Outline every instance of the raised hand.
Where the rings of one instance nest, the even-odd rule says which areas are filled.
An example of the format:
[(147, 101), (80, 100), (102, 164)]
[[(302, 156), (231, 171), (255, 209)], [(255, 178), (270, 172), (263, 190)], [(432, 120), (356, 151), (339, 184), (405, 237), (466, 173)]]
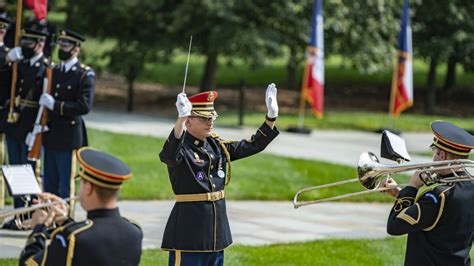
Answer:
[(279, 111), (277, 99), (277, 89), (274, 83), (272, 83), (268, 85), (266, 92), (266, 98), (265, 98), (267, 109), (267, 116), (270, 118), (274, 118), (278, 117), (278, 111)]
[(190, 115), (191, 113), (192, 105), (190, 101), (188, 99), (185, 93), (179, 93), (177, 96), (176, 107), (180, 118), (181, 117), (186, 117)]

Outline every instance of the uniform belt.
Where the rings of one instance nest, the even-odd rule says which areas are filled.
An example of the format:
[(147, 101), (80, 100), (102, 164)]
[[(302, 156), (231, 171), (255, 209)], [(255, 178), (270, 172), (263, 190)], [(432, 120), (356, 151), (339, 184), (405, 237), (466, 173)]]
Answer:
[(21, 105), (25, 107), (36, 108), (40, 107), (39, 106), (39, 103), (37, 101), (33, 101), (20, 98), (19, 98), (17, 106)]
[(175, 195), (176, 202), (191, 202), (206, 201), (210, 201), (212, 202), (220, 200), (224, 198), (224, 189), (219, 191), (212, 192), (208, 193), (190, 194), (185, 194)]

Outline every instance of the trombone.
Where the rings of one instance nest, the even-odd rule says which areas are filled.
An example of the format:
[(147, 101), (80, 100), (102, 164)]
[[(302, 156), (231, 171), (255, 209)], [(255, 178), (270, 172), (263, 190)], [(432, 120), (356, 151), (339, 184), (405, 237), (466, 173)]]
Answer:
[[(466, 159), (460, 159), (440, 161), (425, 163), (409, 163), (398, 165), (381, 164), (377, 156), (371, 152), (365, 152), (360, 155), (357, 167), (357, 178), (311, 187), (300, 189), (295, 195), (293, 199), (293, 204), (295, 209), (303, 206), (337, 200), (360, 195), (389, 190), (398, 186), (383, 187), (383, 184), (386, 179), (391, 178), (391, 174), (415, 170), (420, 171), (420, 176), (426, 184), (439, 183), (454, 183), (466, 181), (474, 181), (474, 176), (466, 170), (474, 166), (474, 161)], [(358, 182), (368, 190), (340, 195), (332, 197), (318, 199), (310, 201), (298, 201), (298, 198), (302, 193), (349, 183)], [(435, 174), (440, 170), (452, 170), (453, 177), (441, 177)], [(460, 175), (456, 173), (455, 169), (463, 169), (465, 173)]]
[[(15, 216), (15, 222), (18, 228), (26, 230), (31, 229), (30, 223), (32, 219), (22, 220), (21, 215), (27, 214), (35, 211), (41, 209), (49, 209), (57, 205), (62, 205), (69, 209), (69, 205), (68, 202), (78, 198), (78, 196), (74, 196), (76, 197), (62, 199), (58, 201), (49, 201), (41, 203), (26, 207), (14, 209), (9, 211), (0, 212), (0, 222), (6, 218), (11, 216)], [(57, 222), (67, 219), (67, 211), (61, 215), (54, 219)]]

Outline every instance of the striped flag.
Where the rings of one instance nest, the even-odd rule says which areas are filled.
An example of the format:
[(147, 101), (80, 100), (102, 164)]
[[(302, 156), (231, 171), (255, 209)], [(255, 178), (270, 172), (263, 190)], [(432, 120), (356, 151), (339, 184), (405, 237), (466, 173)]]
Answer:
[(399, 37), (397, 51), (398, 49), (397, 62), (394, 71), (392, 83), (390, 106), (389, 112), (392, 116), (397, 117), (405, 110), (413, 105), (413, 80), (412, 57), (412, 34), (410, 22), (409, 7), (409, 0), (405, 0), (403, 10), (401, 21), (401, 28)]
[(313, 112), (320, 120), (323, 116), (324, 100), (324, 52), (323, 19), (322, 0), (314, 0), (311, 24), (311, 32), (309, 42), (309, 46), (307, 49), (307, 59), (302, 84), (302, 95), (310, 104)]

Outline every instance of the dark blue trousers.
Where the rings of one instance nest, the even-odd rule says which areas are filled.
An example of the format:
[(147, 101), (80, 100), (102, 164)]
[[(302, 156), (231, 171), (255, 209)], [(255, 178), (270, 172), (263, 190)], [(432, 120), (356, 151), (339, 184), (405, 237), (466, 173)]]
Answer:
[[(15, 165), (30, 164), (33, 168), (33, 169), (36, 174), (36, 162), (28, 160), (28, 148), (24, 141), (20, 141), (11, 137), (10, 138), (7, 134), (6, 138), (7, 146), (9, 161), (10, 165)], [(25, 202), (19, 197), (14, 197), (14, 207), (16, 208), (25, 206), (27, 202)]]
[(44, 148), (44, 172), (43, 181), (44, 191), (55, 194), (63, 198), (68, 198), (75, 195), (71, 195), (71, 192), (74, 193), (74, 180), (73, 173), (75, 176), (75, 157), (73, 158), (73, 150), (55, 150)]
[(194, 252), (172, 251), (169, 252), (169, 266), (176, 266), (174, 265), (181, 266), (224, 266), (224, 250), (216, 252)]

